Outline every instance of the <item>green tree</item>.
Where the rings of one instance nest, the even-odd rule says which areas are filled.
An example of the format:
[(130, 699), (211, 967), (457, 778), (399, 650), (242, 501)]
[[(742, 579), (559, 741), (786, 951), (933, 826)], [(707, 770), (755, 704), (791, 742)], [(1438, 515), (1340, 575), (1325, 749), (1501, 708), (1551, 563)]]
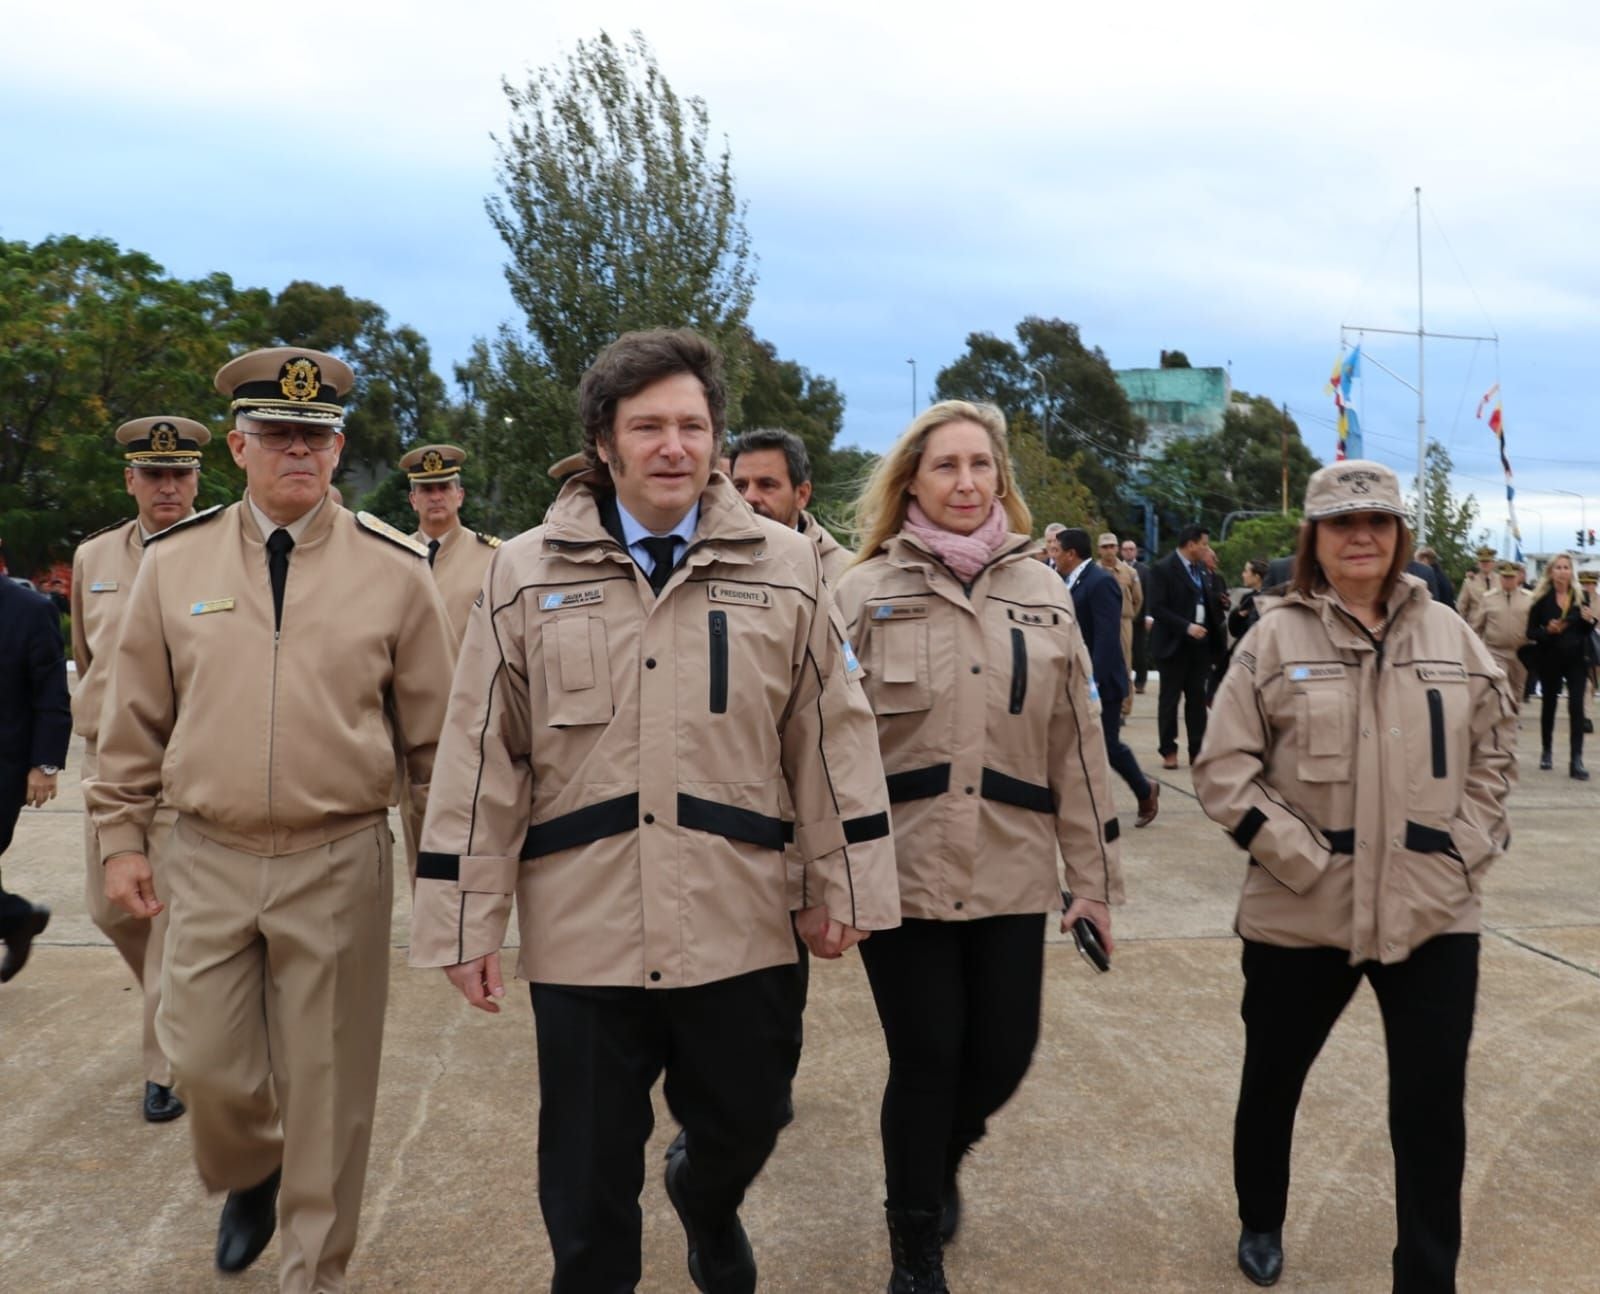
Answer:
[(1232, 525), (1225, 540), (1212, 542), (1218, 558), (1218, 571), (1232, 588), (1241, 584), (1241, 572), (1246, 562), (1253, 558), (1271, 559), (1292, 554), (1296, 546), (1302, 514), (1298, 508), (1288, 513), (1249, 518)]
[(966, 352), (939, 372), (934, 382), (937, 399), (963, 398), (993, 402), (1014, 420), (1025, 410), (1041, 430), (1047, 426), (1050, 454), (1077, 463), (1075, 473), (1111, 515), (1120, 515), (1130, 474), (1146, 429), (1133, 412), (1102, 350), (1084, 345), (1077, 324), (1029, 315), (1016, 328), (1016, 344), (987, 333), (968, 334)]
[(753, 295), (754, 268), (727, 144), (716, 150), (710, 143), (709, 111), (702, 100), (677, 96), (640, 33), (620, 47), (605, 34), (580, 43), (562, 65), (538, 70), (523, 86), (503, 82), (511, 123), (498, 143), (497, 192), (485, 201), (490, 220), (507, 248), (506, 278), (523, 318), (522, 330), (503, 327), (491, 340), (480, 340), (458, 375), (480, 419), (483, 458), (520, 464), (495, 482), (501, 525), (521, 527), (537, 523), (554, 492), (545, 467), (577, 446), (576, 385), (598, 351), (625, 330), (662, 326), (691, 326), (720, 345), (727, 357), (731, 416), (750, 381), (745, 322)]
[[(1434, 548), (1442, 567), (1455, 582), (1463, 572), (1473, 568), (1476, 547), (1487, 540), (1487, 531), (1473, 532), (1480, 512), (1474, 495), (1469, 494), (1463, 499), (1457, 498), (1451, 488), (1452, 458), (1441, 443), (1429, 440), (1425, 456), (1426, 496), (1424, 543)], [(1415, 535), (1417, 531), (1417, 501), (1413, 494), (1408, 498), (1409, 522)]]
[(1192, 366), (1187, 356), (1183, 351), (1174, 349), (1170, 351), (1161, 350), (1159, 360), (1159, 366), (1164, 369), (1192, 368)]
[(1037, 428), (1027, 415), (1021, 415), (1009, 429), (1009, 446), (1013, 473), (1033, 516), (1036, 531), (1042, 533), (1044, 526), (1053, 522), (1085, 528), (1094, 539), (1106, 526), (1102, 509), (1092, 492), (1081, 480), (1082, 457), (1077, 455), (1066, 462), (1046, 450)]

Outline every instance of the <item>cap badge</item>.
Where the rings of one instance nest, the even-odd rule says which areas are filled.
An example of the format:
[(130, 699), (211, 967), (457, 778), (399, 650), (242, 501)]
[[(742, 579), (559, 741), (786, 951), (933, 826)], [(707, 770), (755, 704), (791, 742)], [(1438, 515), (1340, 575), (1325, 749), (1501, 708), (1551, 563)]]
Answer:
[(150, 440), (150, 447), (153, 452), (162, 453), (170, 453), (176, 451), (178, 447), (178, 437), (176, 431), (170, 424), (159, 424), (153, 429)]
[(285, 363), (280, 372), (279, 386), (286, 399), (297, 401), (311, 401), (318, 395), (321, 385), (319, 368), (312, 360), (300, 358)]
[(437, 450), (430, 450), (423, 457), (421, 465), (424, 472), (433, 473), (443, 470), (445, 465), (443, 457)]

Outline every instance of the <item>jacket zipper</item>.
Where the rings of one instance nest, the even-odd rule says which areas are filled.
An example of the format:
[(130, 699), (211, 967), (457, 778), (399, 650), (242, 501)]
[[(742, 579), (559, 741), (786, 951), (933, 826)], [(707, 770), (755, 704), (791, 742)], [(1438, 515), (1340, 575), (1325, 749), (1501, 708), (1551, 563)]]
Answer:
[(1429, 688), (1426, 693), (1430, 724), (1432, 764), (1432, 774), (1435, 779), (1444, 779), (1447, 775), (1447, 759), (1445, 739), (1443, 703), (1441, 692), (1436, 688)]
[(727, 707), (728, 666), (728, 638), (726, 612), (719, 610), (708, 612), (708, 620), (710, 639), (710, 712), (725, 714)]
[(1009, 711), (1013, 716), (1022, 713), (1027, 687), (1028, 662), (1025, 637), (1021, 629), (1013, 627), (1010, 631), (1012, 650), (1012, 676)]

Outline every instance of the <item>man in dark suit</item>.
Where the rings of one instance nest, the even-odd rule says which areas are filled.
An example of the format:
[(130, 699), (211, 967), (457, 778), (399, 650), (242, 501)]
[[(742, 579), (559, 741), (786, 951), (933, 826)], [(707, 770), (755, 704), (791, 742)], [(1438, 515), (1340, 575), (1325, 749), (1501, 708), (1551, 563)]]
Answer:
[[(59, 615), (50, 601), (0, 576), (0, 856), (8, 849), (23, 804), (38, 808), (56, 796), (58, 773), (65, 760), (71, 732), (71, 714)], [(27, 961), (33, 939), (46, 928), (50, 912), (0, 888), (0, 939), (7, 949), (0, 963), (0, 982), (9, 981)]]
[(1121, 705), (1128, 693), (1129, 681), (1121, 640), (1123, 590), (1117, 579), (1091, 558), (1089, 533), (1081, 528), (1066, 528), (1054, 537), (1059, 549), (1056, 564), (1068, 586), (1080, 632), (1089, 651), (1110, 764), (1126, 782), (1138, 801), (1137, 827), (1147, 826), (1157, 814), (1159, 785), (1146, 779), (1131, 749), (1120, 739)]
[(1177, 768), (1177, 715), (1180, 696), (1184, 703), (1184, 717), (1191, 765), (1199, 753), (1206, 727), (1206, 685), (1213, 661), (1214, 645), (1225, 641), (1221, 605), (1214, 583), (1207, 578), (1206, 553), (1210, 550), (1208, 530), (1192, 523), (1179, 532), (1177, 550), (1153, 566), (1150, 611), (1153, 618), (1151, 653), (1159, 668), (1158, 737), (1164, 768)]

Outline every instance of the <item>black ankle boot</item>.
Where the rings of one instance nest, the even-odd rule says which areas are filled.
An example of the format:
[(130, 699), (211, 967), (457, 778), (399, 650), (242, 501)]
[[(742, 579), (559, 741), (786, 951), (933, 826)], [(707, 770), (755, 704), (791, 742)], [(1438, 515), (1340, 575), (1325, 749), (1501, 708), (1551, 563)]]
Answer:
[(893, 1268), (886, 1294), (949, 1294), (943, 1267), (940, 1234), (940, 1212), (930, 1210), (899, 1210), (886, 1207)]
[(1251, 1281), (1260, 1286), (1273, 1286), (1280, 1278), (1283, 1264), (1282, 1235), (1281, 1229), (1272, 1231), (1255, 1231), (1243, 1228), (1238, 1242), (1237, 1257), (1239, 1268)]
[(1552, 753), (1551, 747), (1547, 746), (1543, 747), (1539, 765), (1540, 770), (1545, 771), (1551, 770), (1553, 766)]
[(972, 1147), (972, 1142), (963, 1142), (948, 1154), (941, 1196), (940, 1236), (943, 1242), (948, 1245), (954, 1238), (959, 1230), (962, 1218), (962, 1201), (958, 1178), (962, 1161)]
[(1589, 775), (1580, 757), (1575, 757), (1570, 761), (1569, 774), (1572, 779), (1583, 781), (1589, 780)]

